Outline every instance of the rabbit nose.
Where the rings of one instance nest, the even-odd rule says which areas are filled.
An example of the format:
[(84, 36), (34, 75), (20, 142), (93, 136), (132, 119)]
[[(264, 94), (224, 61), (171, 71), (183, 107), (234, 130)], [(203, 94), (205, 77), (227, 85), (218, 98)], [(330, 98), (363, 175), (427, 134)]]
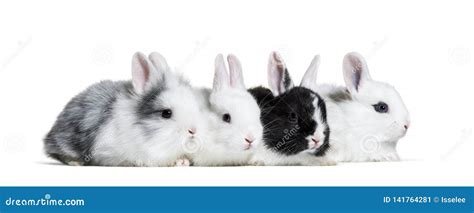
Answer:
[(404, 129), (407, 130), (408, 130), (408, 129), (410, 125), (409, 123), (408, 123), (404, 125)]
[(251, 137), (247, 137), (246, 136), (245, 141), (250, 144), (253, 143), (254, 139)]
[(319, 144), (320, 140), (314, 137), (312, 137), (312, 140), (315, 144)]
[(188, 128), (188, 133), (192, 135), (195, 135), (196, 131), (196, 129), (194, 128), (190, 128), (189, 130)]

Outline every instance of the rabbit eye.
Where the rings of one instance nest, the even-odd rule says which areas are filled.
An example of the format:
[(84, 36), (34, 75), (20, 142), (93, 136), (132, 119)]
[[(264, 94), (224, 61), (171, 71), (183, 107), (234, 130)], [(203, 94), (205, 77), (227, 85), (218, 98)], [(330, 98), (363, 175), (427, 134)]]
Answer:
[(163, 118), (167, 119), (171, 118), (172, 114), (172, 110), (170, 109), (164, 109), (166, 110), (162, 110), (161, 115)]
[(380, 102), (374, 105), (373, 106), (375, 110), (376, 111), (380, 113), (387, 113), (389, 109), (388, 105), (387, 104), (383, 102)]
[(222, 120), (225, 122), (230, 123), (231, 122), (231, 118), (230, 114), (227, 113), (223, 115)]
[(298, 119), (298, 117), (296, 113), (295, 112), (291, 112), (288, 117), (289, 121), (292, 122), (296, 122)]

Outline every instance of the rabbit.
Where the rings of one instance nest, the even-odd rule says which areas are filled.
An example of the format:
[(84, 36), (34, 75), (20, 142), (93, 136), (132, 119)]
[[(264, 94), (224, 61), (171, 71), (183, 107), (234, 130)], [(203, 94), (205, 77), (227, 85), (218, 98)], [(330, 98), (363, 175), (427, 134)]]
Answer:
[(316, 84), (316, 79), (311, 83), (308, 84), (311, 89), (318, 92), (322, 97), (326, 99), (328, 122), (331, 127), (331, 148), (325, 156), (335, 162), (393, 161), (398, 161), (400, 158), (396, 150), (397, 141), (405, 136), (410, 125), (410, 115), (401, 97), (394, 87), (386, 83), (373, 80), (370, 75), (366, 61), (359, 53), (351, 52), (346, 55), (343, 60), (343, 74), (346, 87), (336, 86), (329, 84)]
[(223, 55), (219, 53), (215, 60), (215, 71), (213, 89), (202, 89), (209, 102), (209, 111), (213, 112), (210, 117), (213, 129), (212, 133), (212, 140), (207, 141), (203, 141), (202, 148), (191, 155), (192, 166), (234, 166), (247, 165), (252, 155), (261, 142), (263, 137), (263, 128), (260, 119), (260, 109), (252, 95), (246, 89), (243, 77), (241, 64), (237, 57), (233, 55), (228, 55), (227, 59), (230, 73), (227, 71)]
[(51, 130), (44, 139), (45, 151), (48, 156), (68, 165), (127, 166), (189, 166), (189, 161), (186, 157), (186, 143), (192, 142), (196, 139), (207, 135), (206, 130), (207, 126), (205, 110), (205, 104), (185, 79), (178, 75), (171, 73), (165, 59), (157, 52), (151, 53), (148, 58), (143, 54), (138, 52), (133, 55), (132, 64), (132, 81), (103, 81), (91, 86), (71, 100), (58, 117)]
[[(272, 52), (269, 59), (268, 70), (268, 79), (271, 90), (263, 87), (258, 87), (249, 89), (250, 93), (255, 97), (261, 109), (261, 120), (264, 127), (264, 145), (259, 148), (252, 158), (250, 163), (254, 165), (333, 165), (336, 163), (324, 160), (325, 153), (329, 148), (330, 129), (327, 122), (325, 102), (319, 95), (306, 87), (307, 82), (312, 82), (304, 78), (300, 86), (294, 86), (286, 66), (281, 57), (277, 52)], [(305, 75), (306, 78), (310, 78), (317, 68), (319, 64), (319, 57), (315, 57), (312, 62)]]

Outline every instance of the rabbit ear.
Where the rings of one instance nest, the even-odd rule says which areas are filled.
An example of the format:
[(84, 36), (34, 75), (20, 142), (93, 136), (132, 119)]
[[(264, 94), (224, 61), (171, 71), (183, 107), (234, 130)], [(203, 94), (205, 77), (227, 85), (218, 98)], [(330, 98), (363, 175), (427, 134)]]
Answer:
[(245, 86), (243, 77), (241, 64), (238, 58), (234, 55), (230, 54), (229, 56), (228, 54), (227, 60), (229, 65), (230, 79), (230, 86), (234, 88), (241, 89), (245, 90)]
[(292, 88), (293, 88), (294, 85), (288, 72), (285, 64), (279, 53), (273, 51), (270, 55), (269, 59), (268, 68), (268, 77), (269, 85), (271, 89), (273, 94), (276, 96), (281, 94)]
[(170, 70), (170, 69), (165, 58), (160, 54), (156, 52), (152, 52), (149, 56), (149, 59), (153, 65), (158, 71), (163, 72), (169, 72)]
[(135, 90), (139, 95), (145, 92), (147, 88), (148, 88), (154, 83), (158, 83), (162, 78), (158, 72), (155, 68), (143, 53), (138, 52), (133, 55), (132, 62), (132, 82)]
[(320, 56), (318, 55), (316, 55), (313, 59), (311, 63), (303, 77), (301, 82), (300, 86), (316, 91), (316, 85), (318, 69), (320, 64)]
[(343, 60), (343, 70), (344, 80), (347, 88), (352, 92), (358, 92), (361, 87), (367, 81), (371, 79), (365, 59), (360, 54), (355, 52), (351, 52), (346, 55)]
[(213, 87), (214, 90), (217, 91), (230, 87), (230, 83), (227, 70), (224, 59), (222, 54), (218, 54), (215, 59), (215, 71)]

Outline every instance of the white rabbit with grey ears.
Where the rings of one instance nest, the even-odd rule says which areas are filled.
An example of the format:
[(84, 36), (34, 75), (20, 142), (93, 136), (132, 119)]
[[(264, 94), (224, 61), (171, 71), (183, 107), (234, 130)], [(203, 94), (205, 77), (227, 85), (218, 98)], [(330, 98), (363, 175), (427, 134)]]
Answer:
[(132, 81), (121, 81), (117, 82), (105, 81), (92, 85), (69, 102), (44, 140), (46, 155), (70, 165), (127, 166), (163, 166), (186, 165), (190, 163), (183, 158), (187, 153), (186, 144), (197, 139), (205, 140), (207, 124), (205, 114), (205, 104), (192, 87), (180, 76), (171, 73), (165, 59), (159, 53), (151, 53), (148, 59), (143, 53), (135, 53), (132, 60)]
[(194, 166), (222, 166), (247, 165), (255, 150), (262, 142), (263, 128), (260, 121), (260, 110), (255, 99), (246, 89), (244, 82), (241, 63), (235, 55), (228, 55), (227, 59), (229, 67), (229, 71), (227, 70), (223, 55), (219, 54), (215, 60), (215, 73), (213, 87), (212, 89), (203, 89), (202, 92), (209, 101), (209, 109), (213, 114), (210, 116), (212, 131), (211, 130), (212, 140), (203, 141), (201, 148), (194, 153), (190, 154), (191, 159)]
[(400, 158), (396, 150), (397, 141), (405, 136), (410, 124), (410, 118), (409, 113), (401, 97), (394, 87), (386, 83), (372, 80), (365, 59), (358, 53), (353, 52), (347, 54), (343, 60), (343, 74), (346, 87), (342, 87), (325, 84), (317, 85), (315, 81), (311, 84), (312, 89), (322, 95), (326, 100), (329, 126), (331, 126), (331, 147), (326, 156), (331, 159), (338, 162), (388, 161), (398, 161)]

